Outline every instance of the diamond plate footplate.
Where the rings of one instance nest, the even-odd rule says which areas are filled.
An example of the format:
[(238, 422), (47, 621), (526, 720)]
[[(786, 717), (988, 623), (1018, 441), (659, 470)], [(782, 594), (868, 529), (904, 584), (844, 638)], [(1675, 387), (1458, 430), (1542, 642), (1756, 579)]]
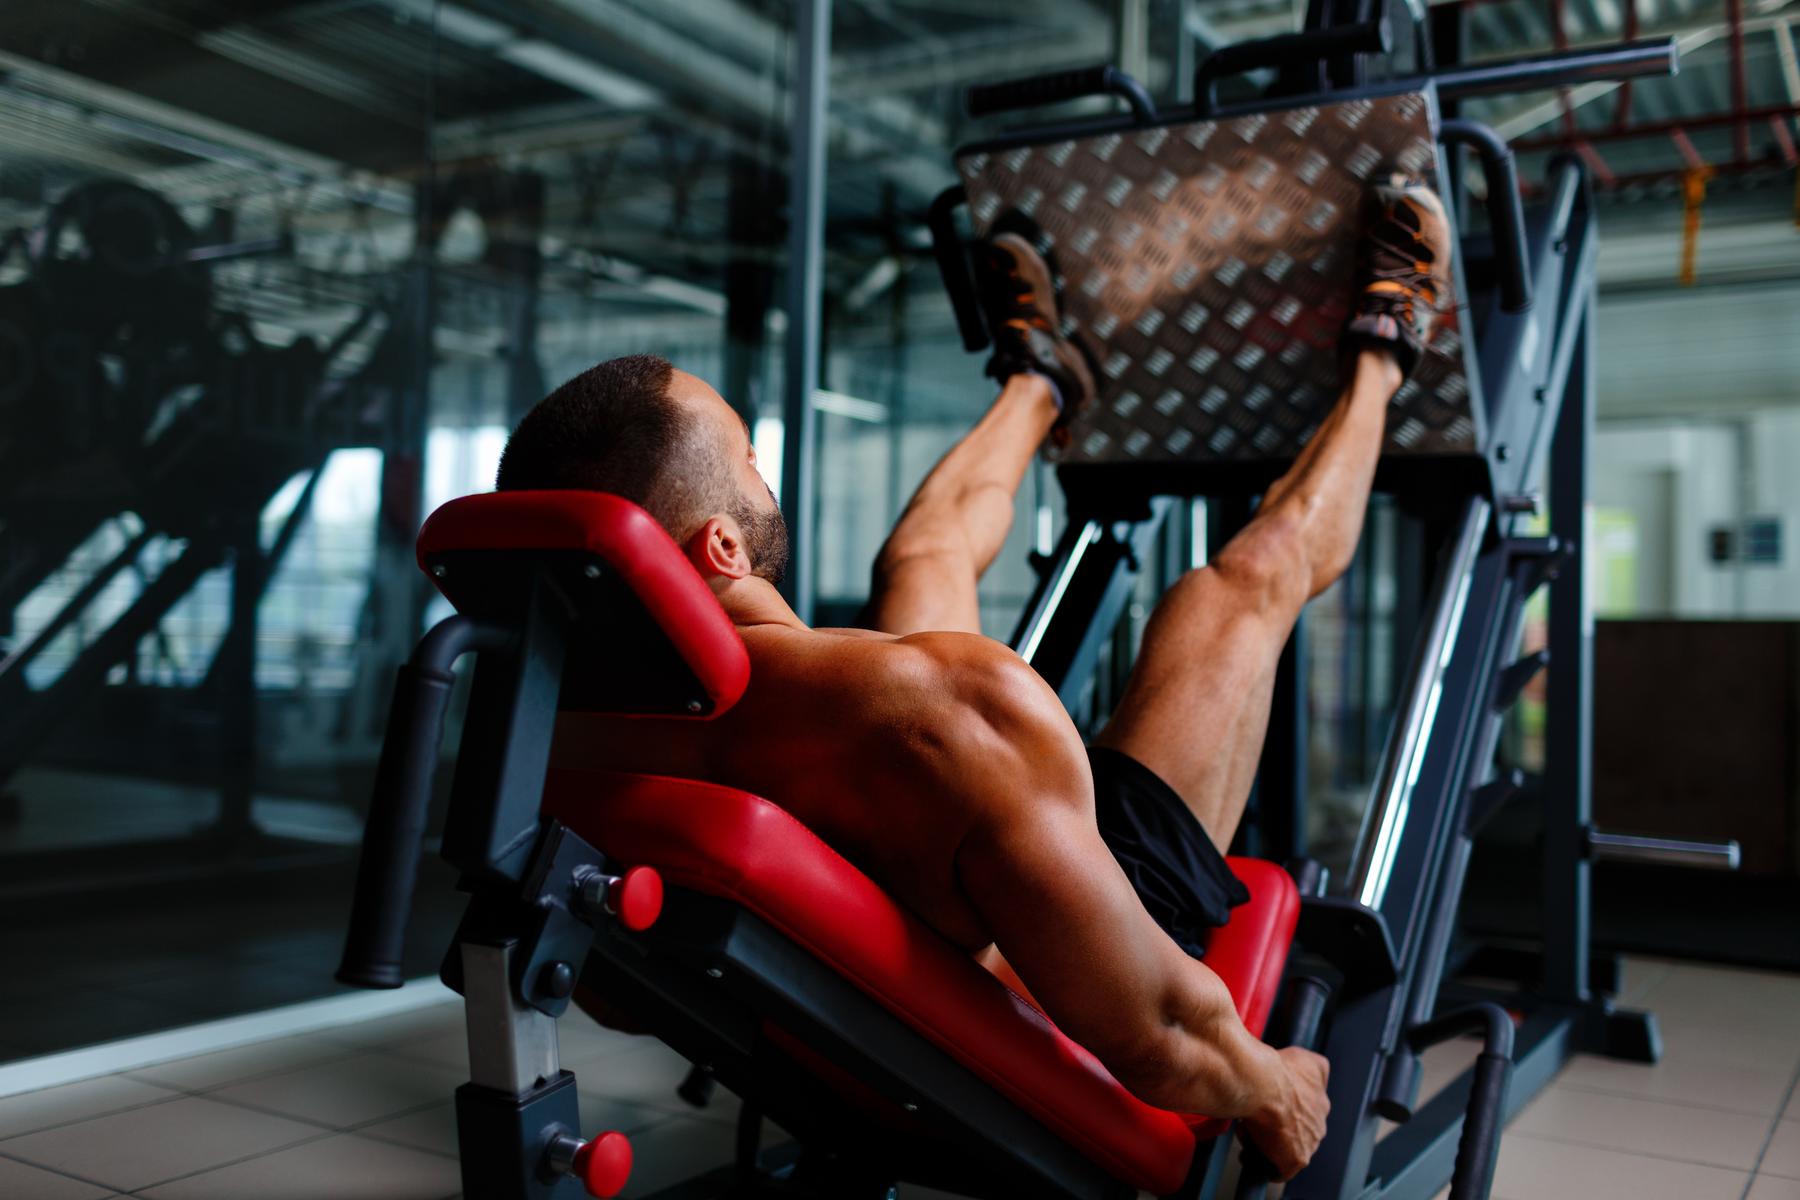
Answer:
[[(1308, 440), (1342, 386), (1336, 339), (1348, 315), (1358, 239), (1373, 181), (1394, 168), (1438, 180), (1431, 100), (1424, 92), (1403, 94), (966, 153), (957, 158), (978, 235), (1012, 229), (1032, 238), (1060, 278), (1065, 332), (1082, 343), (1099, 366), (1100, 400), (1074, 423), (1070, 446), (1052, 456), (1067, 463), (1194, 463), (1291, 459)], [(1432, 344), (1390, 409), (1385, 452), (1394, 455), (1466, 455), (1478, 452), (1482, 433), (1464, 362), (1459, 309), (1443, 314)]]

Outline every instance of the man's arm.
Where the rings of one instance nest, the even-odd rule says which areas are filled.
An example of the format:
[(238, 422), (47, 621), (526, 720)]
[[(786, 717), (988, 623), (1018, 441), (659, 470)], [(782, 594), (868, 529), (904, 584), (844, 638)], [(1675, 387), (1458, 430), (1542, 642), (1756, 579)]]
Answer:
[(1093, 814), (1093, 785), (1082, 743), (1052, 691), (1030, 668), (1001, 646), (973, 638), (907, 638), (939, 661), (942, 703), (936, 716), (941, 784), (968, 798), (972, 821), (957, 853), (956, 878), (1004, 956), (1059, 1028), (1098, 1056), (1119, 1081), (1144, 1101), (1173, 1110), (1244, 1119), (1247, 1131), (1285, 1178), (1306, 1163), (1324, 1131), (1325, 1060), (1304, 1051), (1276, 1052), (1247, 1031), (1218, 975), (1183, 952), (1149, 916), (1098, 833)]

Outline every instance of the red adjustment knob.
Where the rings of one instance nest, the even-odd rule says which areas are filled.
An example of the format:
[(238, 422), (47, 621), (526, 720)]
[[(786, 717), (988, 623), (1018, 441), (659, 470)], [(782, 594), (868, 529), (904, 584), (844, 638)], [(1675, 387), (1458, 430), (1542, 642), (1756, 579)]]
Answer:
[(633, 1160), (632, 1148), (626, 1136), (618, 1131), (608, 1131), (585, 1143), (575, 1152), (572, 1173), (592, 1196), (606, 1198), (617, 1196), (625, 1187), (631, 1172)]
[(659, 874), (653, 867), (639, 866), (629, 870), (607, 890), (607, 908), (614, 912), (625, 927), (633, 932), (641, 932), (652, 926), (660, 915), (663, 902), (663, 885)]

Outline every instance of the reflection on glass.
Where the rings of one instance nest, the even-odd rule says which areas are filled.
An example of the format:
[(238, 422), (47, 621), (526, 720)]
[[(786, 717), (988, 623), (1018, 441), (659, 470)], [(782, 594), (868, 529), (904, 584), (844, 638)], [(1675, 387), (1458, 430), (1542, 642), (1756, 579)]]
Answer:
[[(551, 386), (612, 354), (656, 351), (720, 385), (781, 461), (778, 380), (788, 46), (784, 15), (732, 5), (733, 22), (697, 21), (697, 4), (552, 3), (527, 15), (493, 3), (375, 0), (328, 6), (167, 6), (27, 0), (0, 9), (0, 855), (0, 924), (9, 958), (38, 968), (0, 982), (0, 1060), (325, 994), (336, 959), (353, 858), (396, 667), (440, 608), (413, 562), (411, 541), (425, 513), (451, 496), (488, 488), (510, 426)], [(456, 894), (426, 868), (411, 970), (432, 973), (455, 915)], [(73, 997), (57, 1012), (19, 990)]]

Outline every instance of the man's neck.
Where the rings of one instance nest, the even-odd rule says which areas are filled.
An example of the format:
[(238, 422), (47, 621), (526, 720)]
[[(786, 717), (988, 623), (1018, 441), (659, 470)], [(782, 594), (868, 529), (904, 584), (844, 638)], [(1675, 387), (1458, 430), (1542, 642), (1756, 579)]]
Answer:
[(798, 617), (772, 584), (758, 576), (750, 576), (730, 583), (717, 593), (719, 601), (734, 624), (740, 628), (775, 625), (801, 630), (809, 628)]

